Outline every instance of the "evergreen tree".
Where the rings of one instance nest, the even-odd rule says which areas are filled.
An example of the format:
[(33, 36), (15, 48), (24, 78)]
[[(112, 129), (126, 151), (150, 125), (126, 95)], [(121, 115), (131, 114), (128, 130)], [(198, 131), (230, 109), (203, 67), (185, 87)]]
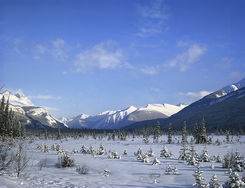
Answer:
[(182, 160), (187, 160), (188, 158), (187, 146), (186, 143), (182, 143), (182, 148), (180, 150), (180, 154), (179, 159)]
[(158, 143), (158, 139), (160, 135), (160, 123), (158, 120), (156, 126), (154, 133), (154, 142), (157, 143)]
[(198, 154), (197, 154), (195, 149), (194, 146), (195, 145), (192, 145), (190, 151), (190, 155), (187, 161), (188, 163), (186, 164), (196, 166), (198, 163), (199, 165), (198, 158)]
[(9, 101), (8, 99), (6, 103), (5, 101), (5, 97), (3, 95), (0, 105), (0, 133), (3, 137), (4, 140), (4, 137), (9, 137), (13, 138), (23, 136), (24, 134), (24, 126), (21, 125), (17, 117), (10, 107), (9, 106)]
[(166, 170), (165, 169), (165, 174), (168, 175), (170, 175), (172, 171), (172, 169), (170, 165), (169, 164)]
[(201, 127), (200, 142), (198, 143), (202, 144), (207, 142), (207, 135), (206, 130), (204, 116), (201, 123)]
[(165, 157), (166, 158), (170, 157), (170, 155), (166, 146), (165, 145), (162, 151), (161, 149), (160, 157)]
[(203, 152), (201, 156), (200, 157), (200, 161), (205, 162), (209, 162), (210, 160), (210, 156), (209, 158), (208, 152), (206, 146), (205, 146), (203, 150)]
[(184, 125), (182, 131), (182, 143), (188, 144), (187, 143), (187, 126), (186, 121), (184, 121)]
[(200, 166), (198, 166), (197, 169), (198, 170), (194, 172), (196, 173), (192, 175), (195, 177), (196, 183), (193, 184), (194, 187), (199, 188), (207, 188), (208, 186), (208, 185), (204, 183), (204, 178), (202, 176), (203, 171), (200, 171)]
[(230, 180), (226, 182), (227, 187), (232, 188), (241, 188), (245, 186), (245, 184), (240, 178), (238, 173), (236, 172), (234, 172), (229, 176)]
[(222, 188), (222, 185), (220, 184), (219, 183), (217, 179), (217, 178), (216, 174), (214, 174), (211, 179), (209, 183), (209, 187), (212, 188)]
[(167, 140), (168, 144), (170, 144), (172, 143), (172, 125), (173, 124), (169, 123), (168, 132), (168, 142)]

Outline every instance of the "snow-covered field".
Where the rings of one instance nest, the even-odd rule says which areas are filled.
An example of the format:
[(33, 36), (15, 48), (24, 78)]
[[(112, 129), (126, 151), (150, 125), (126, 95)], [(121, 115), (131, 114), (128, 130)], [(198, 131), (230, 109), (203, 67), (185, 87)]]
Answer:
[[(101, 140), (90, 137), (75, 139), (71, 138), (59, 140), (36, 140), (30, 144), (29, 140), (25, 141), (25, 150), (27, 155), (30, 159), (28, 166), (18, 179), (15, 174), (4, 173), (0, 175), (0, 187), (90, 187), (178, 187), (191, 187), (195, 180), (193, 175), (198, 167), (187, 165), (186, 162), (178, 160), (181, 144), (177, 142), (181, 140), (181, 136), (175, 136), (174, 140), (175, 144), (166, 144), (167, 136), (161, 136), (158, 143), (153, 143), (153, 138), (150, 137), (148, 144), (143, 143), (143, 137), (137, 137), (133, 139), (131, 135), (125, 141), (117, 140), (113, 141), (105, 137)], [(245, 136), (241, 136), (239, 142), (237, 136), (234, 136), (232, 144), (223, 143), (219, 146), (214, 144), (206, 145), (208, 152), (209, 156), (220, 154), (222, 158), (227, 152), (238, 151), (244, 156), (245, 154)], [(212, 162), (200, 162), (200, 166), (207, 184), (215, 173), (219, 182), (223, 184), (230, 178), (225, 173), (228, 169), (222, 168), (222, 163)], [(53, 144), (59, 144), (74, 160), (74, 167), (58, 168), (56, 166), (58, 159), (57, 151), (50, 150)], [(88, 147), (92, 146), (97, 150), (102, 142), (104, 146), (107, 155), (100, 155), (82, 154), (80, 151), (83, 144)], [(144, 153), (152, 149), (155, 155), (154, 157), (149, 157), (150, 163), (144, 163), (137, 160), (134, 154), (140, 147)], [(180, 175), (166, 175), (165, 171), (169, 164), (173, 169), (176, 165), (179, 171)], [(170, 153), (171, 151), (174, 156), (170, 158), (164, 158), (160, 157), (160, 152), (165, 145)], [(46, 144), (50, 147), (48, 154), (36, 148), (38, 144)], [(111, 151), (116, 151), (121, 157), (121, 159), (108, 159), (108, 155)], [(86, 166), (88, 173), (83, 175), (78, 173), (75, 169), (79, 166)], [(205, 147), (205, 145), (198, 145), (194, 144), (195, 148), (200, 155)], [(225, 139), (225, 136), (213, 136), (213, 143), (218, 138), (222, 143)], [(159, 165), (152, 165), (155, 156), (162, 163)], [(104, 176), (104, 168), (110, 171), (109, 176)], [(239, 172), (240, 177), (245, 177), (245, 172)], [(79, 153), (72, 154), (74, 147)], [(128, 155), (123, 155), (125, 148), (128, 152)], [(211, 164), (214, 164), (214, 169), (210, 169)], [(187, 148), (190, 148), (189, 143)]]

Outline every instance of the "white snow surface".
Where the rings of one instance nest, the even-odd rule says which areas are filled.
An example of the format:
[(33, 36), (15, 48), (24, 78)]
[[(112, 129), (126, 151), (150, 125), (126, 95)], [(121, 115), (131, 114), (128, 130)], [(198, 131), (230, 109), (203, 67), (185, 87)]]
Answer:
[[(181, 144), (177, 143), (181, 140), (181, 136), (174, 136), (175, 143), (166, 145), (167, 135), (160, 136), (159, 143), (153, 143), (153, 137), (149, 138), (150, 142), (146, 144), (142, 142), (143, 138), (139, 137), (134, 138), (131, 136), (127, 137), (126, 141), (114, 140), (110, 140), (106, 137), (96, 140), (91, 137), (87, 137), (76, 139), (71, 138), (59, 140), (36, 140), (31, 144), (28, 139), (25, 142), (25, 152), (30, 160), (27, 168), (21, 173), (21, 177), (17, 178), (14, 171), (7, 172), (0, 175), (0, 187), (8, 187), (13, 188), (17, 187), (28, 188), (32, 187), (39, 188), (43, 187), (48, 188), (55, 187), (63, 188), (67, 187), (80, 188), (84, 187), (89, 188), (95, 188), (99, 187), (110, 188), (126, 188), (130, 187), (145, 188), (147, 187), (190, 188), (195, 181), (193, 175), (197, 168), (196, 166), (189, 166), (186, 162), (178, 160)], [(244, 157), (245, 136), (241, 136), (239, 142), (237, 135), (232, 138), (233, 142), (231, 145), (224, 142), (226, 136), (212, 136), (214, 142), (217, 138), (222, 142), (221, 145), (200, 145), (193, 144), (198, 154), (201, 154), (205, 146), (207, 148), (209, 156), (220, 154), (222, 159), (227, 152), (234, 152), (239, 151)], [(225, 174), (229, 169), (222, 168), (222, 163), (217, 162), (200, 162), (200, 168), (203, 173), (205, 183), (208, 183), (215, 173), (220, 184), (224, 184), (229, 179), (229, 175)], [(46, 154), (37, 149), (37, 144), (47, 144), (50, 148), (52, 144), (59, 144), (74, 160), (75, 165), (73, 167), (61, 168), (57, 168), (56, 165), (58, 158), (57, 152), (51, 150)], [(106, 155), (97, 155), (93, 156), (89, 154), (83, 154), (80, 152), (72, 154), (74, 148), (79, 151), (83, 144), (88, 147), (92, 146), (97, 150), (102, 142), (106, 152), (115, 151), (121, 156), (121, 159), (108, 159)], [(154, 166), (152, 163), (155, 157), (149, 157), (150, 163), (137, 162), (135, 153), (140, 147), (144, 153), (152, 149), (156, 156), (160, 161), (160, 165)], [(160, 158), (160, 152), (165, 145), (170, 153), (171, 151), (174, 156), (170, 158)], [(165, 170), (170, 165), (173, 169), (176, 165), (179, 171), (180, 175), (166, 175)], [(78, 174), (76, 171), (77, 166), (85, 166), (89, 169), (88, 174)], [(103, 175), (104, 169), (108, 169), (111, 173), (107, 177)], [(245, 177), (245, 172), (239, 172), (239, 177)], [(123, 153), (126, 148), (128, 155), (124, 157)], [(211, 163), (215, 169), (210, 169)], [(188, 149), (190, 148), (190, 144), (188, 144)], [(188, 139), (190, 142), (191, 136)]]
[(140, 108), (137, 110), (141, 111), (145, 111), (143, 110), (150, 111), (156, 111), (164, 114), (168, 116), (170, 116), (178, 112), (187, 106), (187, 105), (182, 104), (180, 105), (163, 104), (149, 104), (145, 107)]

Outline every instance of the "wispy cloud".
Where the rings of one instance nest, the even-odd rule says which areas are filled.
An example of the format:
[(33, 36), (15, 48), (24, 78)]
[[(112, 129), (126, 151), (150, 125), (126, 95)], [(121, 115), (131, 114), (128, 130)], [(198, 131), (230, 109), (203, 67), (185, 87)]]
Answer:
[(140, 69), (140, 70), (142, 73), (150, 75), (154, 75), (158, 73), (159, 67), (157, 66), (146, 66)]
[(192, 101), (194, 100), (198, 100), (211, 93), (213, 92), (207, 91), (200, 91), (198, 92), (188, 92), (184, 93), (182, 92), (178, 94), (186, 97), (189, 98), (187, 99)]
[(64, 40), (59, 38), (52, 42), (53, 48), (51, 50), (52, 55), (56, 58), (61, 60), (65, 60), (67, 57), (67, 48), (66, 44)]
[(191, 44), (193, 45), (188, 45), (188, 46), (183, 52), (176, 55), (175, 58), (171, 59), (166, 65), (166, 67), (174, 68), (176, 67), (182, 72), (183, 72), (189, 69), (191, 66), (193, 64), (200, 60), (201, 56), (203, 56), (206, 51), (206, 47), (202, 46), (198, 44)]
[(166, 5), (163, 0), (156, 0), (152, 1), (148, 1), (151, 3), (147, 5), (144, 5), (140, 4), (136, 7), (138, 8), (138, 12), (140, 17), (139, 30), (137, 34), (138, 36), (143, 37), (147, 37), (162, 33), (164, 31), (168, 28), (165, 22), (169, 16), (167, 13), (167, 10)]
[(126, 58), (121, 49), (119, 49), (115, 43), (110, 41), (100, 43), (96, 45), (89, 49), (83, 51), (76, 56), (76, 59), (74, 64), (75, 66), (75, 71), (78, 72), (86, 72), (87, 70), (96, 69), (115, 69), (121, 67), (130, 67), (130, 66), (127, 62)]
[(69, 47), (66, 43), (64, 39), (58, 38), (53, 41), (49, 42), (49, 44), (48, 45), (38, 44), (35, 45), (34, 50), (35, 54), (33, 58), (36, 60), (39, 60), (41, 57), (41, 55), (48, 54), (59, 60), (65, 61), (68, 57), (68, 51)]
[(35, 96), (28, 96), (28, 98), (35, 99), (47, 100), (50, 99), (59, 100), (63, 99), (59, 96), (45, 95), (39, 95)]

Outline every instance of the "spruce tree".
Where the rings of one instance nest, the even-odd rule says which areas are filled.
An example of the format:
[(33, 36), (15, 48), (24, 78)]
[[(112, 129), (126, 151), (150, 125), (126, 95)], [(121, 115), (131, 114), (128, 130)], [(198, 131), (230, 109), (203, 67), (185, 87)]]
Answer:
[(173, 124), (169, 123), (168, 132), (168, 142), (167, 140), (168, 144), (170, 144), (172, 143), (172, 125)]
[(200, 140), (200, 144), (206, 143), (207, 141), (207, 135), (206, 130), (204, 116), (201, 123), (201, 129)]
[(182, 143), (188, 144), (187, 143), (187, 126), (186, 121), (184, 121), (184, 125), (182, 131)]

